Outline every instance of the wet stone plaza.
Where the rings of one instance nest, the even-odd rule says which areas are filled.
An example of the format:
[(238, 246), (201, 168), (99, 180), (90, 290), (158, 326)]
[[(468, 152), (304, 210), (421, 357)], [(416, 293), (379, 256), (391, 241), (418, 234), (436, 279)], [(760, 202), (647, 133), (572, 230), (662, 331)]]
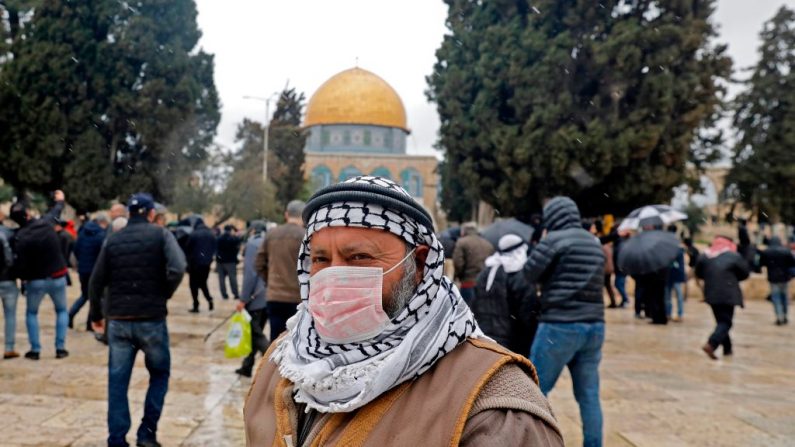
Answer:
[[(602, 400), (605, 422), (605, 446), (783, 446), (795, 444), (795, 326), (775, 327), (770, 303), (751, 300), (743, 310), (738, 309), (733, 332), (735, 351), (733, 358), (711, 362), (699, 349), (712, 329), (713, 319), (706, 305), (692, 298), (686, 305), (685, 321), (660, 328), (635, 319), (630, 309), (607, 310), (607, 333), (601, 370)], [(40, 317), (42, 329), (42, 360), (35, 362), (22, 358), (0, 362), (0, 446), (103, 446), (106, 440), (106, 417), (107, 349), (84, 331), (85, 311), (80, 313), (66, 341), (71, 357), (56, 361), (53, 345), (54, 318), (51, 302), (45, 300)], [(223, 358), (223, 327), (205, 343), (203, 336), (232, 312), (233, 302), (218, 300), (215, 312), (208, 313), (204, 302), (200, 315), (189, 314), (190, 302), (186, 280), (170, 303), (169, 327), (171, 339), (172, 370), (169, 390), (157, 437), (164, 446), (244, 446), (242, 407), (251, 380), (233, 374), (240, 360)], [(550, 397), (568, 446), (581, 445), (578, 409), (572, 394), (568, 373), (564, 373)], [(127, 441), (134, 441), (134, 432), (141, 415), (148, 377), (140, 354), (129, 387), (133, 427)], [(24, 324), (24, 300), (19, 301), (17, 350), (24, 354), (28, 347)], [(69, 288), (70, 303), (77, 297), (78, 287)], [(214, 277), (210, 289), (217, 291)]]

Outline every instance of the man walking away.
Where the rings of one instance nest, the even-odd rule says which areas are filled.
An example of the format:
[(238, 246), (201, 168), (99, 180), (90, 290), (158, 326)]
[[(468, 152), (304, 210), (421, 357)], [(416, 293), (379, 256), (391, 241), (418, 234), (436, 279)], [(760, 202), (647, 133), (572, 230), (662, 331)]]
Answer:
[(481, 329), (485, 334), (504, 347), (523, 355), (529, 352), (538, 324), (538, 301), (535, 285), (527, 283), (522, 270), (527, 260), (528, 245), (517, 234), (508, 234), (500, 238), (497, 251), (485, 261), (486, 269), (479, 274), (476, 281), (475, 297), (469, 305)]
[(12, 359), (20, 356), (15, 350), (16, 314), (16, 308), (19, 292), (12, 269), (14, 261), (14, 254), (12, 250), (11, 243), (14, 235), (13, 231), (2, 224), (2, 214), (0, 214), (0, 299), (2, 299), (4, 318), (4, 331), (5, 349), (3, 359)]
[(567, 366), (571, 374), (575, 396), (580, 408), (585, 446), (601, 446), (603, 420), (599, 394), (599, 366), (605, 334), (603, 288), (605, 259), (599, 240), (582, 228), (579, 211), (574, 201), (567, 197), (557, 197), (550, 200), (544, 208), (543, 218), (548, 234), (534, 249), (525, 267), (526, 280), (531, 283), (540, 283), (542, 287), (540, 324), (531, 349), (531, 362), (536, 366), (541, 390), (546, 396), (552, 390), (563, 368)]
[[(155, 216), (153, 199), (149, 194), (139, 193), (132, 196), (128, 203), (130, 218), (127, 227), (109, 237), (98, 258), (90, 280), (90, 314), (94, 330), (101, 334), (106, 323), (109, 343), (108, 380), (108, 446), (127, 446), (126, 435), (131, 425), (127, 393), (137, 350), (143, 351), (146, 365), (150, 378), (144, 406), (144, 415), (137, 433), (137, 446), (157, 447), (157, 425), (162, 412), (170, 374), (169, 337), (166, 322), (167, 302), (181, 282), (186, 266), (185, 258), (175, 239), (170, 232), (151, 223)], [(106, 303), (100, 303), (106, 286), (109, 290)]]
[[(685, 247), (680, 247), (679, 253), (670, 269), (665, 294), (665, 310), (667, 319), (676, 322), (683, 322), (684, 293), (684, 285), (687, 280), (687, 276), (685, 268)], [(673, 310), (672, 293), (675, 293), (677, 298), (677, 316), (673, 318)], [(669, 226), (668, 231), (676, 233), (676, 226)]]
[(275, 340), (286, 328), (286, 321), (294, 314), (301, 299), (298, 280), (295, 273), (299, 252), (304, 235), (302, 215), (305, 204), (299, 200), (294, 200), (287, 204), (285, 215), (286, 223), (278, 226), (269, 232), (257, 255), (255, 268), (257, 272), (267, 285), (267, 309), (270, 326), (270, 332), (271, 340)]
[(191, 294), (193, 302), (193, 306), (190, 312), (195, 313), (199, 313), (199, 301), (198, 299), (200, 289), (207, 301), (210, 312), (214, 309), (213, 300), (209, 292), (207, 281), (209, 276), (211, 265), (216, 253), (217, 245), (216, 237), (211, 229), (207, 227), (201, 218), (198, 216), (194, 229), (188, 238), (186, 245), (186, 255), (188, 264), (189, 282)]
[[(73, 328), (73, 324), (75, 316), (89, 299), (89, 282), (93, 269), (106, 236), (106, 231), (111, 221), (105, 213), (98, 213), (95, 219), (88, 222), (80, 228), (74, 250), (75, 255), (78, 264), (77, 268), (81, 287), (81, 295), (73, 304), (69, 310), (69, 328)], [(86, 331), (92, 331), (90, 322), (90, 318), (86, 318)]]
[(246, 244), (244, 252), (244, 263), (242, 295), (236, 306), (238, 313), (244, 309), (251, 315), (252, 351), (244, 360), (240, 368), (234, 371), (238, 374), (247, 377), (251, 377), (257, 352), (264, 354), (270, 342), (263, 332), (267, 319), (266, 297), (265, 284), (257, 274), (255, 268), (256, 257), (265, 238), (265, 223), (261, 221), (254, 221), (251, 225), (252, 233)]
[(237, 229), (232, 225), (225, 225), (223, 233), (217, 238), (217, 253), (216, 260), (218, 273), (218, 277), (222, 299), (227, 300), (228, 296), (226, 288), (226, 278), (228, 277), (232, 293), (235, 299), (241, 298), (238, 291), (237, 272), (238, 257), (242, 240), (233, 232)]
[(732, 326), (735, 305), (743, 308), (743, 297), (739, 282), (749, 277), (750, 267), (741, 255), (737, 253), (737, 246), (726, 236), (717, 236), (708, 250), (699, 258), (695, 271), (696, 277), (704, 280), (704, 291), (705, 301), (711, 306), (716, 322), (715, 329), (702, 349), (711, 359), (716, 360), (715, 350), (722, 345), (724, 356), (732, 355), (732, 344), (729, 332)]
[(460, 282), (460, 292), (465, 301), (469, 304), (475, 296), (475, 287), (477, 277), (484, 268), (486, 259), (494, 253), (494, 248), (490, 242), (479, 235), (477, 231), (476, 223), (470, 222), (463, 225), (461, 231), (462, 237), (457, 241), (453, 255), (453, 259), (455, 268), (455, 276)]
[(63, 191), (55, 191), (55, 206), (42, 218), (32, 219), (24, 203), (18, 202), (12, 206), (10, 216), (20, 227), (14, 238), (14, 248), (16, 256), (15, 270), (24, 284), (27, 296), (26, 323), (31, 350), (24, 355), (28, 359), (39, 360), (41, 348), (39, 334), (38, 310), (44, 295), (49, 295), (53, 302), (56, 313), (56, 334), (55, 338), (56, 358), (66, 358), (69, 354), (65, 347), (68, 320), (66, 286), (67, 264), (64, 258), (60, 240), (54, 228), (54, 221), (60, 218), (60, 214), (63, 209), (65, 197)]
[(795, 258), (789, 248), (783, 246), (780, 239), (774, 236), (769, 241), (768, 247), (762, 253), (760, 259), (760, 265), (766, 268), (776, 317), (776, 325), (786, 325), (788, 322), (788, 283), (791, 278), (790, 273), (791, 269), (795, 266)]

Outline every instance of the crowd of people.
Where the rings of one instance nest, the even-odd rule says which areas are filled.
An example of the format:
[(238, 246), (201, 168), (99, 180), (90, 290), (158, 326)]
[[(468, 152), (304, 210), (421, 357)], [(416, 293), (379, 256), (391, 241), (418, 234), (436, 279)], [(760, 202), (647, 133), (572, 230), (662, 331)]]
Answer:
[[(567, 197), (551, 198), (524, 235), (506, 231), (495, 244), (482, 236), (473, 222), (443, 236), (436, 235), (429, 214), (395, 183), (378, 177), (361, 177), (317, 192), (307, 203), (295, 200), (286, 205), (285, 224), (270, 226), (264, 221), (251, 221), (244, 235), (232, 225), (210, 229), (198, 215), (168, 226), (164, 210), (146, 193), (138, 193), (77, 227), (61, 218), (66, 196), (58, 190), (51, 210), (35, 219), (26, 203), (14, 203), (8, 216), (16, 227), (0, 225), (0, 287), (5, 319), (5, 359), (15, 359), (16, 307), (20, 290), (26, 297), (25, 321), (30, 347), (24, 357), (39, 361), (42, 351), (37, 312), (46, 294), (56, 307), (55, 358), (65, 359), (67, 331), (88, 302), (86, 329), (109, 346), (108, 377), (108, 446), (124, 445), (131, 425), (127, 393), (136, 353), (142, 350), (150, 379), (136, 445), (157, 446), (157, 426), (168, 389), (171, 361), (167, 323), (168, 302), (187, 272), (193, 313), (200, 312), (200, 292), (211, 312), (215, 306), (207, 281), (214, 264), (222, 300), (236, 299), (235, 308), (250, 315), (253, 349), (235, 373), (251, 378), (258, 355), (271, 359), (258, 370), (245, 413), (247, 442), (257, 445), (290, 438), (290, 445), (310, 445), (322, 432), (325, 439), (394, 440), (423, 444), (429, 438), (463, 444), (562, 445), (560, 430), (545, 396), (553, 389), (563, 369), (568, 367), (581, 415), (584, 445), (602, 446), (602, 416), (598, 373), (605, 339), (605, 310), (629, 307), (627, 276), (634, 278), (634, 316), (658, 325), (684, 321), (688, 279), (696, 278), (717, 325), (701, 349), (712, 359), (732, 354), (731, 330), (735, 307), (744, 305), (740, 284), (752, 271), (767, 272), (777, 325), (787, 325), (787, 285), (795, 270), (794, 253), (776, 237), (767, 238), (764, 251), (752, 244), (743, 221), (735, 244), (732, 236), (721, 234), (700, 254), (690, 237), (679, 240), (675, 225), (665, 229), (662, 219), (641, 219), (633, 232), (599, 220), (583, 219), (575, 202)], [(676, 239), (669, 261), (644, 269), (631, 267), (633, 244), (648, 240), (662, 241)], [(423, 428), (398, 429), (420, 409), (446, 415)], [(72, 258), (80, 285), (80, 297), (69, 308), (66, 295)], [(455, 282), (443, 275), (446, 255), (452, 261)], [(442, 411), (452, 403), (460, 402), (458, 414)]]

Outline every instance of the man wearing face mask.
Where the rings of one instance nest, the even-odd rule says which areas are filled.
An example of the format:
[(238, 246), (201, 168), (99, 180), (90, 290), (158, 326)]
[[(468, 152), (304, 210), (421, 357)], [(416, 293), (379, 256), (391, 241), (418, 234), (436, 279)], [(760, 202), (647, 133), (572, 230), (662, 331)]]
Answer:
[(319, 190), (308, 202), (303, 214), (306, 230), (297, 261), (301, 300), (296, 315), (287, 322), (287, 333), (272, 344), (254, 378), (244, 412), (247, 446), (374, 445), (564, 445), (552, 411), (537, 385), (534, 367), (528, 360), (503, 348), (484, 336), (453, 283), (442, 275), (444, 254), (428, 213), (403, 189), (388, 179), (364, 176)]

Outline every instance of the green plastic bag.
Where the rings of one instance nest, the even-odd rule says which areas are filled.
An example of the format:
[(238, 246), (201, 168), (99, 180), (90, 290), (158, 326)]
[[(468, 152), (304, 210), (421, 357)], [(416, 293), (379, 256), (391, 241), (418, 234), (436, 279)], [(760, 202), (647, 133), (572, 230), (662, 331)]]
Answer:
[(250, 326), (251, 316), (244, 310), (241, 312), (236, 312), (231, 318), (227, 333), (225, 345), (225, 357), (230, 358), (238, 358), (248, 356), (252, 349), (252, 345), (251, 324)]

